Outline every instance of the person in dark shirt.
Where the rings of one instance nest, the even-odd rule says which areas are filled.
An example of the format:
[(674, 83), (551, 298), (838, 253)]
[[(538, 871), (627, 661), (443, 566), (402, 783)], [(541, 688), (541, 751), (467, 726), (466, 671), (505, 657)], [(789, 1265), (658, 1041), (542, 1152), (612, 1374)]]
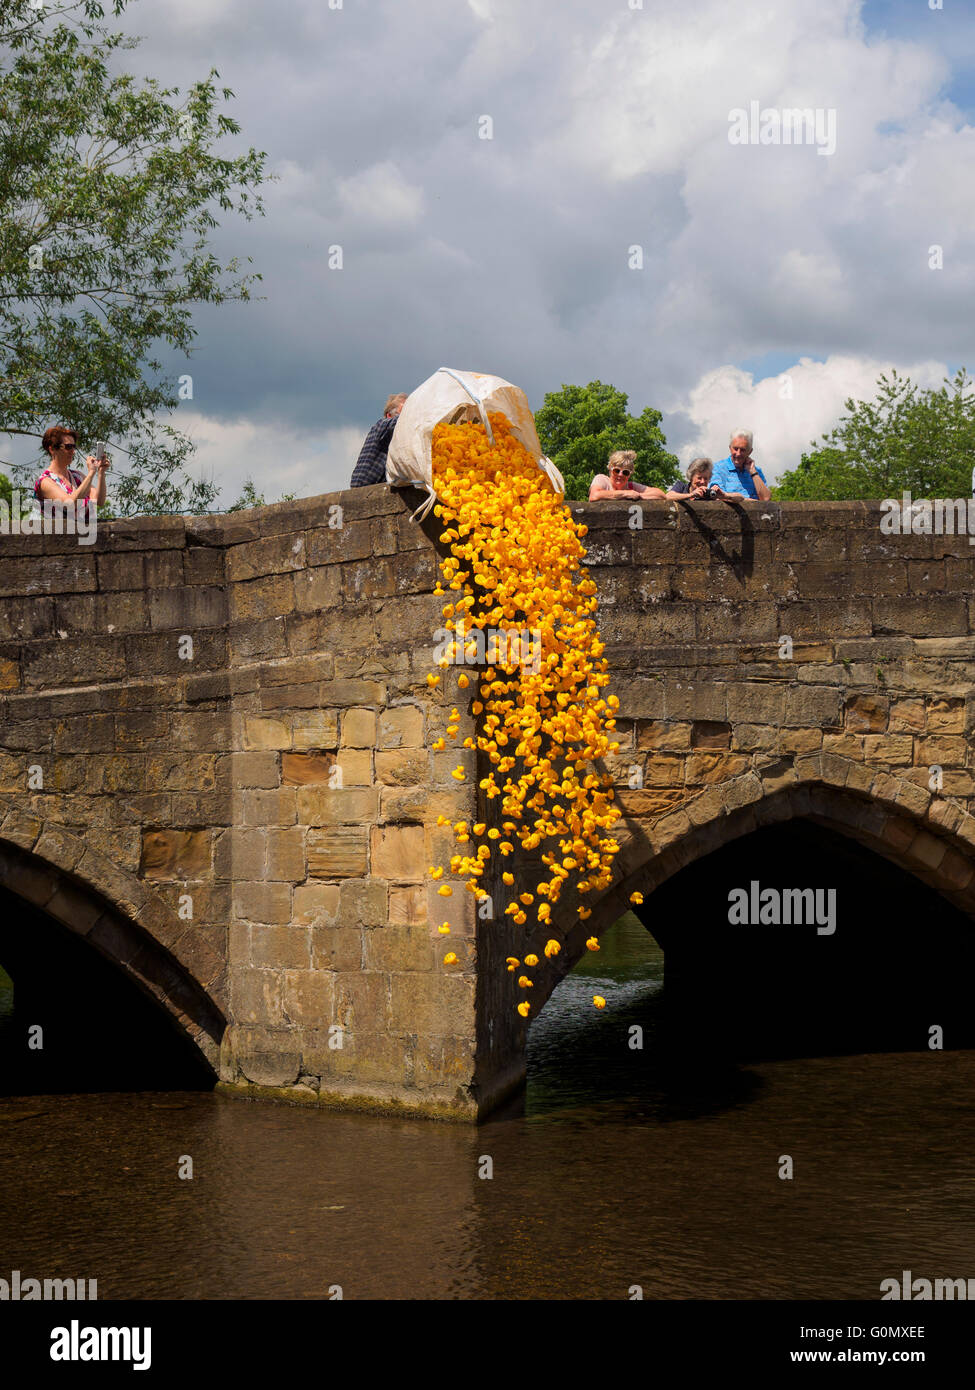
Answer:
[(734, 495), (726, 492), (719, 486), (712, 483), (713, 465), (712, 460), (706, 457), (698, 457), (693, 460), (686, 470), (686, 481), (682, 480), (672, 485), (666, 495), (668, 499), (675, 500), (683, 498), (703, 500), (711, 499), (732, 500)]
[(701, 499), (706, 496), (711, 481), (712, 461), (705, 457), (698, 457), (693, 460), (686, 470), (686, 479), (673, 484), (667, 491), (668, 500), (685, 496)]
[(353, 471), (350, 486), (355, 487), (366, 486), (386, 481), (387, 453), (397, 419), (407, 398), (406, 394), (389, 395), (385, 406), (384, 415), (369, 431), (364, 442)]

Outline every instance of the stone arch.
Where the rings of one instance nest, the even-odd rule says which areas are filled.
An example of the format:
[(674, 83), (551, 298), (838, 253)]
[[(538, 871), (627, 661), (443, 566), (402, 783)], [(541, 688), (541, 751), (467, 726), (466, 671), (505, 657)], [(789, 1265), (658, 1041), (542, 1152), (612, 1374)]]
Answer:
[(534, 1017), (586, 950), (586, 938), (606, 931), (627, 911), (633, 890), (651, 891), (698, 859), (759, 828), (795, 818), (807, 818), (837, 830), (917, 877), (975, 920), (975, 819), (955, 803), (885, 770), (875, 772), (850, 759), (828, 754), (799, 758), (785, 770), (764, 778), (752, 771), (705, 790), (647, 828), (641, 823), (629, 824), (630, 835), (618, 856), (625, 877), (592, 905), (592, 917), (582, 924), (562, 916), (555, 924), (565, 943), (554, 968), (538, 978)]
[(192, 1041), (215, 1073), (219, 1069), (220, 1044), (227, 1021), (211, 990), (205, 987), (176, 952), (177, 943), (190, 924), (182, 921), (135, 878), (91, 851), (78, 851), (78, 873), (65, 870), (43, 851), (57, 847), (70, 858), (72, 841), (79, 839), (54, 826), (41, 829), (30, 848), (0, 835), (0, 886), (79, 936), (116, 967), (142, 993), (149, 996)]

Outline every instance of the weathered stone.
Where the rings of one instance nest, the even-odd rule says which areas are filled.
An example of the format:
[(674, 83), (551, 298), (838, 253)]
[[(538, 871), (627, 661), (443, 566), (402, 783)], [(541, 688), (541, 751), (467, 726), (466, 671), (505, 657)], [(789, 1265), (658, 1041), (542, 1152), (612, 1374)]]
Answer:
[(283, 753), (281, 767), (281, 784), (286, 785), (302, 786), (318, 784), (330, 784), (334, 781), (333, 772), (336, 762), (336, 754)]
[(691, 725), (690, 736), (690, 747), (705, 749), (729, 749), (731, 745), (731, 724), (700, 720), (695, 722)]
[(235, 786), (241, 788), (271, 789), (290, 779), (281, 776), (277, 755), (273, 752), (234, 753), (231, 780)]
[(240, 1070), (247, 1080), (259, 1086), (274, 1087), (289, 1086), (296, 1080), (300, 1067), (300, 1053), (282, 1050), (276, 1044), (273, 1051), (245, 1053), (240, 1056), (239, 1061)]
[(620, 790), (617, 795), (618, 803), (625, 816), (656, 816), (664, 813), (680, 803), (684, 799), (685, 793), (683, 788), (676, 788), (672, 790), (644, 790), (640, 791)]
[(155, 790), (180, 790), (189, 789), (199, 792), (213, 790), (216, 785), (216, 759), (210, 755), (196, 755), (188, 753), (175, 753), (167, 754), (153, 753), (144, 762), (144, 774), (145, 784)]
[(339, 912), (340, 890), (338, 885), (319, 883), (306, 883), (294, 889), (292, 922), (296, 925), (309, 925), (315, 927), (336, 924)]
[[(342, 973), (357, 972), (364, 967), (363, 954), (363, 932), (360, 927), (341, 925), (337, 926), (321, 925), (312, 928), (312, 965), (315, 970), (333, 971)], [(379, 935), (368, 932), (368, 936)]]
[(315, 612), (336, 607), (342, 600), (341, 572), (332, 566), (311, 568), (294, 575), (293, 580), (296, 609), (300, 612)]
[(317, 710), (312, 713), (296, 713), (293, 718), (293, 738), (291, 746), (296, 750), (324, 750), (338, 748), (338, 710)]
[(277, 574), (232, 585), (229, 619), (236, 622), (257, 617), (265, 618), (272, 615), (281, 615), (291, 613), (295, 605), (295, 595), (294, 582), (290, 574)]
[(297, 788), (297, 815), (301, 824), (309, 826), (326, 826), (342, 824), (374, 824), (378, 818), (378, 790), (374, 788), (333, 788), (311, 785)]
[(385, 926), (389, 919), (386, 881), (379, 879), (347, 879), (340, 886), (339, 920), (341, 925), (352, 925), (368, 928)]
[(426, 890), (422, 885), (405, 887), (394, 887), (389, 890), (389, 920), (391, 924), (404, 924), (409, 925), (424, 924), (428, 921), (427, 910), (427, 897)]
[(341, 780), (336, 784), (344, 788), (372, 787), (375, 779), (373, 763), (373, 753), (367, 749), (340, 748), (335, 756), (337, 770), (336, 777)]
[(907, 849), (907, 858), (932, 869), (937, 868), (946, 854), (946, 847), (943, 841), (924, 831), (919, 831), (911, 842)]
[(684, 722), (651, 721), (651, 722), (639, 721), (636, 726), (636, 747), (641, 750), (656, 749), (671, 751), (683, 751), (690, 747), (691, 724)]
[(816, 752), (823, 744), (824, 735), (820, 729), (783, 729), (774, 746), (781, 748), (782, 752), (798, 754), (807, 754)]
[(382, 973), (361, 971), (357, 973), (343, 973), (335, 980), (334, 997), (334, 1021), (353, 1031), (382, 1032), (389, 1026), (388, 991), (388, 976)]
[(423, 880), (425, 871), (424, 854), (424, 837), (423, 828), (409, 825), (389, 825), (374, 828), (372, 832), (371, 859), (372, 872), (375, 876), (395, 882), (419, 882)]
[(968, 634), (968, 611), (965, 599), (948, 596), (911, 597), (876, 599), (874, 605), (875, 623), (879, 632), (906, 633), (915, 636), (951, 636)]
[(882, 732), (886, 729), (890, 712), (890, 701), (885, 697), (858, 695), (848, 699), (844, 708), (844, 721), (847, 728), (855, 732), (864, 732), (875, 733)]
[(159, 829), (143, 833), (142, 855), (139, 872), (142, 877), (153, 879), (199, 879), (209, 873), (211, 856), (211, 833), (206, 830), (169, 830)]
[(252, 882), (242, 882), (235, 883), (233, 890), (233, 912), (238, 919), (271, 925), (291, 923), (291, 885), (282, 883)]
[(250, 826), (284, 826), (293, 825), (298, 821), (297, 812), (296, 793), (294, 788), (283, 787), (275, 789), (244, 789), (240, 795), (240, 813), (243, 824)]
[(292, 748), (292, 737), (290, 728), (281, 720), (268, 718), (249, 718), (244, 720), (244, 748), (248, 750), (283, 750)]
[(966, 731), (966, 701), (961, 698), (932, 700), (927, 705), (927, 728), (931, 733), (944, 734), (960, 734)]
[(353, 708), (345, 713), (342, 720), (341, 746), (351, 748), (372, 748), (376, 746), (377, 730), (377, 719), (375, 711), (365, 709)]
[(429, 771), (429, 753), (424, 749), (405, 749), (401, 750), (378, 751), (375, 756), (376, 774), (377, 780), (384, 785), (412, 786), (425, 784)]
[(259, 925), (251, 927), (250, 938), (250, 965), (259, 968), (288, 969), (308, 969), (311, 963), (310, 929), (299, 925), (289, 924), (285, 925)]
[(265, 575), (303, 569), (306, 563), (304, 536), (281, 535), (268, 537), (232, 548), (227, 555), (227, 577), (231, 582), (247, 580)]
[(943, 767), (964, 766), (968, 757), (969, 745), (966, 739), (961, 736), (941, 735), (915, 739), (915, 757), (914, 761), (922, 765), (930, 765), (937, 764)]
[(338, 825), (323, 829), (309, 829), (306, 842), (307, 870), (310, 878), (327, 880), (360, 877), (367, 872), (369, 831), (366, 826), (350, 825)]
[(864, 736), (864, 757), (873, 762), (897, 765), (910, 764), (913, 760), (913, 739), (908, 735), (874, 735), (868, 734)]
[(808, 687), (801, 690), (791, 690), (787, 692), (785, 716), (783, 722), (795, 726), (832, 727), (837, 728), (841, 726), (841, 696), (839, 691), (826, 687)]
[(228, 620), (228, 608), (226, 592), (222, 587), (207, 587), (198, 585), (167, 589), (156, 589), (148, 594), (149, 624), (153, 629), (190, 631), (203, 627), (223, 626)]
[(267, 854), (266, 875), (269, 880), (291, 883), (299, 882), (305, 878), (304, 829), (300, 827), (292, 828), (272, 828), (267, 830)]
[(714, 752), (695, 754), (688, 757), (685, 764), (685, 779), (688, 786), (697, 783), (720, 783), (737, 776), (748, 768), (749, 760), (745, 757), (731, 753)]
[(890, 704), (889, 733), (916, 733), (923, 732), (928, 724), (925, 704), (924, 700), (895, 699)]
[(855, 735), (851, 733), (837, 734), (825, 733), (822, 739), (822, 747), (823, 751), (843, 756), (847, 758), (860, 759), (864, 758), (864, 739), (862, 735)]
[(449, 946), (448, 938), (436, 938), (444, 943), (438, 956), (438, 950), (426, 926), (418, 924), (391, 924), (385, 931), (366, 932), (363, 945), (364, 955), (363, 960), (364, 968), (382, 971), (410, 971), (431, 972)]
[(383, 710), (379, 716), (378, 728), (379, 748), (386, 749), (418, 748), (423, 746), (423, 715), (421, 710), (414, 706), (401, 706)]

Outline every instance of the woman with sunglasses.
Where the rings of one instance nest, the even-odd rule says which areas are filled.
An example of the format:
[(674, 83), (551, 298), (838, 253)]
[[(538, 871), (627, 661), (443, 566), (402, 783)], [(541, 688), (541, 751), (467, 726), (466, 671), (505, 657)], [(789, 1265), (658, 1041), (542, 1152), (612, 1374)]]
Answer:
[[(87, 457), (87, 471), (84, 478), (71, 467), (77, 447), (75, 431), (63, 426), (52, 426), (44, 434), (41, 446), (50, 459), (50, 465), (41, 473), (34, 486), (35, 497), (42, 505), (44, 501), (81, 504), (87, 517), (89, 500), (97, 505), (106, 502), (106, 471), (109, 465), (106, 459), (98, 459), (93, 456)], [(97, 475), (97, 488), (92, 489)]]
[(637, 455), (635, 451), (623, 450), (612, 453), (608, 461), (609, 475), (600, 474), (596, 475), (590, 487), (589, 500), (612, 499), (662, 499), (666, 496), (662, 489), (642, 484), (632, 479)]

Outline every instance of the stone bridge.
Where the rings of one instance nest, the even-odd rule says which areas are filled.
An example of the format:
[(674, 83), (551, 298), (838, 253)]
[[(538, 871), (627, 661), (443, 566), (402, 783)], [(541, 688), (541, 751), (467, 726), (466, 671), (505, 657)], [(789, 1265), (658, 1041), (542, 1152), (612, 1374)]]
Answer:
[[(439, 898), (425, 870), (454, 851), (436, 817), (490, 819), (491, 807), (479, 805), (477, 755), (461, 751), (469, 782), (451, 780), (458, 751), (432, 752), (453, 702), (462, 712), (458, 746), (476, 724), (453, 669), (440, 695), (425, 685), (440, 617), (435, 522), (410, 522), (419, 495), (373, 487), (220, 517), (141, 519), (104, 524), (88, 547), (69, 537), (2, 537), (0, 558), (0, 962), (40, 1009), (48, 983), (70, 976), (66, 943), (100, 958), (159, 1013), (174, 1044), (187, 1045), (228, 1092), (463, 1119), (483, 1115), (522, 1083), (527, 1026), (514, 1007), (522, 995), (503, 958), (525, 952), (525, 935), (500, 913), (512, 890), (488, 880), (498, 916), (481, 922), (469, 893)], [(969, 916), (975, 912), (972, 726), (975, 614), (973, 552), (966, 537), (881, 534), (879, 503), (573, 506), (589, 525), (589, 555), (619, 710), (621, 752), (611, 763), (624, 813), (616, 879), (581, 926), (571, 895), (553, 913), (563, 953), (534, 972), (533, 1015), (585, 949), (585, 937), (608, 930), (638, 887), (652, 928), (652, 891), (685, 866), (760, 827), (799, 817), (830, 826), (909, 870)], [(140, 1037), (119, 1034), (113, 1044), (138, 1056)], [(522, 862), (515, 872), (532, 885), (534, 865)], [(447, 941), (461, 963), (443, 967)], [(446, 911), (453, 934), (437, 936)]]

